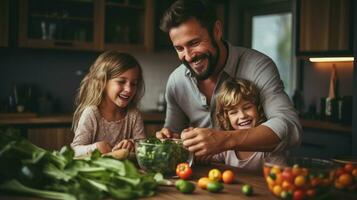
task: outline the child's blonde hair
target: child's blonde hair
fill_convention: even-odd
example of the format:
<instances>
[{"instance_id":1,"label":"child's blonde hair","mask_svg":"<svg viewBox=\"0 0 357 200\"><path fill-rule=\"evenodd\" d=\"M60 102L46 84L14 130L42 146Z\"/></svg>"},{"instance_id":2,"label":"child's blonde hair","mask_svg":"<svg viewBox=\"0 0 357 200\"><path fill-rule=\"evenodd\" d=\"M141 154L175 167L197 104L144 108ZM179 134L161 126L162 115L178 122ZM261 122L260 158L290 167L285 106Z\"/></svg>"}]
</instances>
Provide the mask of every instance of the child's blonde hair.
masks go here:
<instances>
[{"instance_id":1,"label":"child's blonde hair","mask_svg":"<svg viewBox=\"0 0 357 200\"><path fill-rule=\"evenodd\" d=\"M230 78L223 83L219 92L216 98L216 120L221 129L226 130L234 130L230 123L228 116L228 111L232 109L243 99L252 103L257 107L258 117L257 124L259 124L266 120L264 112L261 104L260 103L259 93L257 89L252 82L242 79L234 79Z\"/></svg>"},{"instance_id":2,"label":"child's blonde hair","mask_svg":"<svg viewBox=\"0 0 357 200\"><path fill-rule=\"evenodd\" d=\"M105 88L108 80L112 79L128 70L133 68L138 67L139 71L139 75L137 85L137 90L135 95L131 102L128 105L128 109L136 107L139 101L142 97L144 93L144 82L142 73L142 69L139 63L132 55L125 53L117 51L108 51L101 54L90 68L88 72L81 82L75 101L76 110L75 110L73 118L72 129L75 131L78 126L78 123L81 115L85 108L92 105L97 106L100 104L103 98Z\"/></svg>"}]
</instances>

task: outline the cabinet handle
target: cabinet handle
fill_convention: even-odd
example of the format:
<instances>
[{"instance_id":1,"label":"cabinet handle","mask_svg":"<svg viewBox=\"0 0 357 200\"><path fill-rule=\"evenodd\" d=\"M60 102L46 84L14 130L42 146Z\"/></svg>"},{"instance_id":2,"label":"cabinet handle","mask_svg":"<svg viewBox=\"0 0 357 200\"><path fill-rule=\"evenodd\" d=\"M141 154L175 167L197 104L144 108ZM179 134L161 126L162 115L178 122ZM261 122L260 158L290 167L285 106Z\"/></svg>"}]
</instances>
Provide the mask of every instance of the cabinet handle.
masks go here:
<instances>
[{"instance_id":1,"label":"cabinet handle","mask_svg":"<svg viewBox=\"0 0 357 200\"><path fill-rule=\"evenodd\" d=\"M73 43L71 42L61 42L58 41L54 42L54 45L59 46L67 46L68 47L73 46Z\"/></svg>"},{"instance_id":2,"label":"cabinet handle","mask_svg":"<svg viewBox=\"0 0 357 200\"><path fill-rule=\"evenodd\" d=\"M320 149L324 149L327 148L323 145L319 144L315 144L306 142L302 142L301 146L313 148Z\"/></svg>"}]
</instances>

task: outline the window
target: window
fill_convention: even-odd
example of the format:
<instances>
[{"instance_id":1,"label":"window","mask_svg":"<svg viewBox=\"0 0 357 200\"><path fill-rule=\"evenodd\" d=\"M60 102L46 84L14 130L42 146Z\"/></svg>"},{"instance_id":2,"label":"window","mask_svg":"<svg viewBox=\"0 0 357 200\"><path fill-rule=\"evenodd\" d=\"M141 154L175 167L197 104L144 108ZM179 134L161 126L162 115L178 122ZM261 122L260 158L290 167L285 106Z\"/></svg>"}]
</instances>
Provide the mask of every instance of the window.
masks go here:
<instances>
[{"instance_id":1,"label":"window","mask_svg":"<svg viewBox=\"0 0 357 200\"><path fill-rule=\"evenodd\" d=\"M280 75L285 87L285 91L291 96L293 92L294 88L293 64L292 59L292 16L291 11L287 13L278 13L274 14L258 15L252 16L252 35L251 44L252 48L257 50L269 56L274 61L278 68Z\"/></svg>"}]
</instances>

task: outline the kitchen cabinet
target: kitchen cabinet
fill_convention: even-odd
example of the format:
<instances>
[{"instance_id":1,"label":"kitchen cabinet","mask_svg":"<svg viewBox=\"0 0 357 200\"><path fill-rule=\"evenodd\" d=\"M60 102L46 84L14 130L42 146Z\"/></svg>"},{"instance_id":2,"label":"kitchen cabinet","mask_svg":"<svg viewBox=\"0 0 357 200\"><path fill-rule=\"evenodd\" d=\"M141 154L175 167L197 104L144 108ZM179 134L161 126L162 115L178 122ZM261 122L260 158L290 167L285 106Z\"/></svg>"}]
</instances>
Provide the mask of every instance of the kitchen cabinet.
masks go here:
<instances>
[{"instance_id":1,"label":"kitchen cabinet","mask_svg":"<svg viewBox=\"0 0 357 200\"><path fill-rule=\"evenodd\" d=\"M317 129L304 128L303 132L301 145L291 151L291 155L296 156L314 157L323 158L332 158L338 156L342 156L351 155L352 145L351 139L352 135L351 132L329 131L325 130Z\"/></svg>"},{"instance_id":2,"label":"kitchen cabinet","mask_svg":"<svg viewBox=\"0 0 357 200\"><path fill-rule=\"evenodd\" d=\"M66 1L56 0L52 1L42 0L20 0L19 5L19 35L18 42L20 47L63 49L91 50L98 51L113 49L126 51L135 50L149 51L153 49L153 0L80 0Z\"/></svg>"},{"instance_id":3,"label":"kitchen cabinet","mask_svg":"<svg viewBox=\"0 0 357 200\"><path fill-rule=\"evenodd\" d=\"M296 41L296 51L298 56L314 56L318 55L327 56L342 55L340 56L352 55L353 43L352 35L353 19L352 20L353 10L351 5L352 1L348 0L296 0L296 17L297 21L296 26L296 34L297 32Z\"/></svg>"},{"instance_id":4,"label":"kitchen cabinet","mask_svg":"<svg viewBox=\"0 0 357 200\"><path fill-rule=\"evenodd\" d=\"M70 145L73 139L74 135L70 128L71 127L62 127L58 126L60 127L45 127L29 128L27 131L27 136L29 141L38 146L45 149L50 150L59 150L65 145Z\"/></svg>"},{"instance_id":5,"label":"kitchen cabinet","mask_svg":"<svg viewBox=\"0 0 357 200\"><path fill-rule=\"evenodd\" d=\"M66 145L70 145L73 139L74 135L71 129L72 119L72 115L37 116L36 114L25 113L21 114L15 113L9 113L7 114L0 115L0 126L10 126L20 130L30 141L36 145L41 147L47 150L60 150L62 146ZM154 137L156 132L162 128L164 124L165 113L152 111L150 112L143 112L142 114L144 122L144 129L148 137Z\"/></svg>"},{"instance_id":6,"label":"kitchen cabinet","mask_svg":"<svg viewBox=\"0 0 357 200\"><path fill-rule=\"evenodd\" d=\"M7 47L8 45L8 36L9 18L9 0L4 0L0 1L0 47Z\"/></svg>"}]
</instances>

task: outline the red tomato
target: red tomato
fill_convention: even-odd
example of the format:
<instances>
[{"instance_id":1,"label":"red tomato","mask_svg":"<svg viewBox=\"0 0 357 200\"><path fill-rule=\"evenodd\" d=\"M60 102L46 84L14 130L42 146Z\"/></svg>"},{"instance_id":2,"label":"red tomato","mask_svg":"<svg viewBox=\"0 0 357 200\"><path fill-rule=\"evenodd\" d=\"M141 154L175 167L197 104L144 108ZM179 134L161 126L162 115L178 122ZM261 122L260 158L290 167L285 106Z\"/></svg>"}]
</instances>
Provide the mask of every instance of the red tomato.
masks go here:
<instances>
[{"instance_id":1,"label":"red tomato","mask_svg":"<svg viewBox=\"0 0 357 200\"><path fill-rule=\"evenodd\" d=\"M189 178L192 174L192 169L190 167L188 163L181 163L177 165L176 170L176 175L180 177L180 178L185 180Z\"/></svg>"},{"instance_id":2,"label":"red tomato","mask_svg":"<svg viewBox=\"0 0 357 200\"><path fill-rule=\"evenodd\" d=\"M354 167L351 163L347 163L347 165L346 163L344 167L345 171L346 171L351 173L353 171Z\"/></svg>"},{"instance_id":3,"label":"red tomato","mask_svg":"<svg viewBox=\"0 0 357 200\"><path fill-rule=\"evenodd\" d=\"M339 167L336 171L336 176L339 176L343 174L344 172L345 174L345 169L341 167L340 169Z\"/></svg>"},{"instance_id":4,"label":"red tomato","mask_svg":"<svg viewBox=\"0 0 357 200\"><path fill-rule=\"evenodd\" d=\"M295 190L297 191L294 191L293 195L293 199L296 200L302 200L305 196L305 195L304 191L300 190Z\"/></svg>"},{"instance_id":5,"label":"red tomato","mask_svg":"<svg viewBox=\"0 0 357 200\"><path fill-rule=\"evenodd\" d=\"M282 176L283 180L290 182L288 183L293 183L295 178L295 177L292 172L291 170L287 169L286 169L282 172Z\"/></svg>"}]
</instances>

